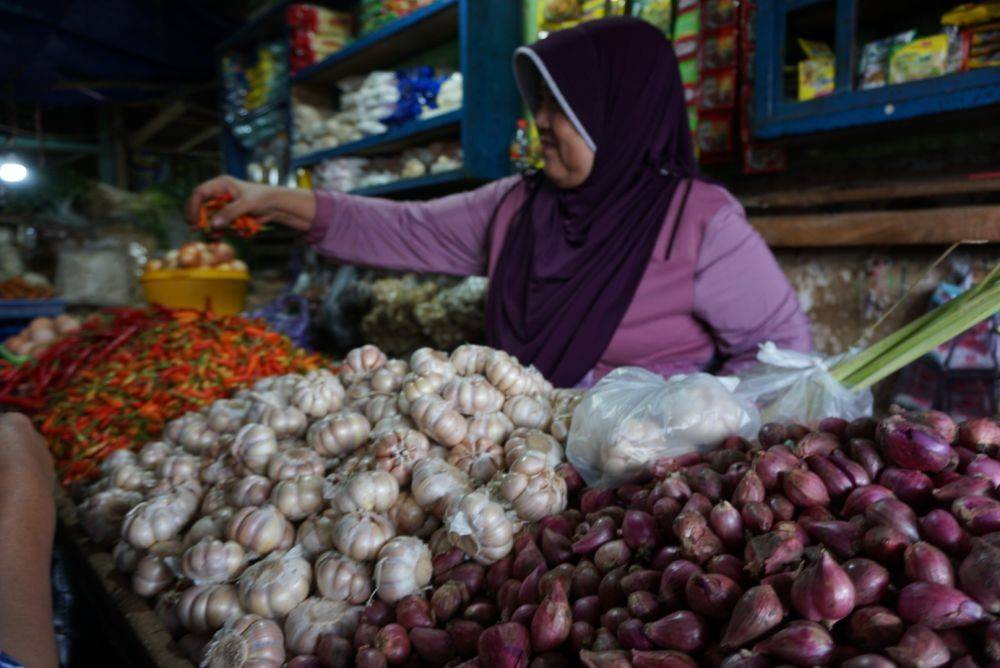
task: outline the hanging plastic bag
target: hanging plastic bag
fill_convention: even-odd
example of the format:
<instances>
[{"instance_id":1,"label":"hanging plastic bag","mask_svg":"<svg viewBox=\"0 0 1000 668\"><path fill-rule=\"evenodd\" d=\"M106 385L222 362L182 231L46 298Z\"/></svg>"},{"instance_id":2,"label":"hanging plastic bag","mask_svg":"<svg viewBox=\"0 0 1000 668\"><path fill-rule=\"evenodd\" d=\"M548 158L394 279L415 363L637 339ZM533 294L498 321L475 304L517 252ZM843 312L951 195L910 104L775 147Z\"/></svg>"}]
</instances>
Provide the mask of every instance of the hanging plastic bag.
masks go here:
<instances>
[{"instance_id":1,"label":"hanging plastic bag","mask_svg":"<svg viewBox=\"0 0 1000 668\"><path fill-rule=\"evenodd\" d=\"M762 422L794 422L806 425L814 425L824 418L833 416L851 420L872 414L873 400L870 390L851 392L830 375L830 369L846 355L841 355L825 358L819 355L780 349L771 341L760 346L757 358L760 363L743 374L736 394L756 404L760 411Z\"/></svg>"},{"instance_id":2,"label":"hanging plastic bag","mask_svg":"<svg viewBox=\"0 0 1000 668\"><path fill-rule=\"evenodd\" d=\"M650 463L660 458L678 456L691 452L710 450L731 434L751 438L758 432L760 424L758 412L752 404L732 394L740 380L701 373L665 378L644 369L624 367L612 371L589 390L575 410L567 443L567 457L589 485L613 486L641 477Z\"/></svg>"}]
</instances>

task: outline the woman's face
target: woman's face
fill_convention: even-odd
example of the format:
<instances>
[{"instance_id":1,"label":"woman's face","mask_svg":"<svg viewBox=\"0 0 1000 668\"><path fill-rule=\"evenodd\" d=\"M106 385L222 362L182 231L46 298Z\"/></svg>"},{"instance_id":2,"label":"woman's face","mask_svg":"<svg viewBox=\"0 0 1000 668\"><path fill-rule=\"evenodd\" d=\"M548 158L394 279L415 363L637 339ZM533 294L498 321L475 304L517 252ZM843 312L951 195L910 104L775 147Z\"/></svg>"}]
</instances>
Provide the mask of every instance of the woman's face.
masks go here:
<instances>
[{"instance_id":1,"label":"woman's face","mask_svg":"<svg viewBox=\"0 0 1000 668\"><path fill-rule=\"evenodd\" d=\"M559 188L574 188L584 183L592 170L594 159L594 152L587 145L583 138L576 130L547 86L543 84L539 106L534 115L539 134L545 161L543 172Z\"/></svg>"}]
</instances>

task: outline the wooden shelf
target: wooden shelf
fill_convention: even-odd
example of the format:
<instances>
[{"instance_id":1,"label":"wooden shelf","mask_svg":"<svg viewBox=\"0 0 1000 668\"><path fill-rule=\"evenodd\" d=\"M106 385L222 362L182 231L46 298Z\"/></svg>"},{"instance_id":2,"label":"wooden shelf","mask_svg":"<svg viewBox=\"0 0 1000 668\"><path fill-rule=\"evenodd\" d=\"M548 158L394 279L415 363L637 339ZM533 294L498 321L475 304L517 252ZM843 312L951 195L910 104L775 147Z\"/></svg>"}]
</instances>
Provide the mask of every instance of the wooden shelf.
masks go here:
<instances>
[{"instance_id":1,"label":"wooden shelf","mask_svg":"<svg viewBox=\"0 0 1000 668\"><path fill-rule=\"evenodd\" d=\"M981 205L886 211L866 211L839 213L795 214L767 216L750 216L749 221L771 247L795 248L919 245L943 245L963 240L1000 243L1000 205Z\"/></svg>"}]
</instances>

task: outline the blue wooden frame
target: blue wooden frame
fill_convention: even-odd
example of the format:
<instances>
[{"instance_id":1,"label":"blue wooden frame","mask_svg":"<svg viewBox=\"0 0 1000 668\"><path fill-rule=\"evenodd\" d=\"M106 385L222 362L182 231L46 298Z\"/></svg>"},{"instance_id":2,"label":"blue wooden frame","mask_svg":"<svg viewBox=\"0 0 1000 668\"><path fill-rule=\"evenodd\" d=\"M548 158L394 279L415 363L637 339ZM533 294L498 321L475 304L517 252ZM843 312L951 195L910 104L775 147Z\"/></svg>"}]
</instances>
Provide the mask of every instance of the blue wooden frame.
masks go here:
<instances>
[{"instance_id":1,"label":"blue wooden frame","mask_svg":"<svg viewBox=\"0 0 1000 668\"><path fill-rule=\"evenodd\" d=\"M786 100L783 96L783 69L786 58L785 50L787 17L790 12L830 0L759 0L758 15L753 129L755 136L766 139L838 129L1000 104L1000 68L989 68L867 90L854 90L858 0L836 0L836 40L835 47L836 67L835 90L831 95L804 102Z\"/></svg>"}]
</instances>

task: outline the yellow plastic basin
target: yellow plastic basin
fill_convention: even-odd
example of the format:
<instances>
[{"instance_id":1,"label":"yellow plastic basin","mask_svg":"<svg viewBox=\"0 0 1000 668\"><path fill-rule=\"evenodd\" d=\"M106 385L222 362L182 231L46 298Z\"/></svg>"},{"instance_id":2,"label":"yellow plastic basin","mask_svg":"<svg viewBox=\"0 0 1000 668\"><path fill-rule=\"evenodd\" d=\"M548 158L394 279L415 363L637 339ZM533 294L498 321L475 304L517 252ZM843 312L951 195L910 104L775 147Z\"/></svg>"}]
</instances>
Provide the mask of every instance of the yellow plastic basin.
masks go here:
<instances>
[{"instance_id":1,"label":"yellow plastic basin","mask_svg":"<svg viewBox=\"0 0 1000 668\"><path fill-rule=\"evenodd\" d=\"M207 310L224 315L237 313L243 310L250 276L247 272L231 271L224 271L212 268L197 268L195 269L168 269L145 272L140 281L143 287L147 302L172 308L183 308Z\"/></svg>"}]
</instances>

